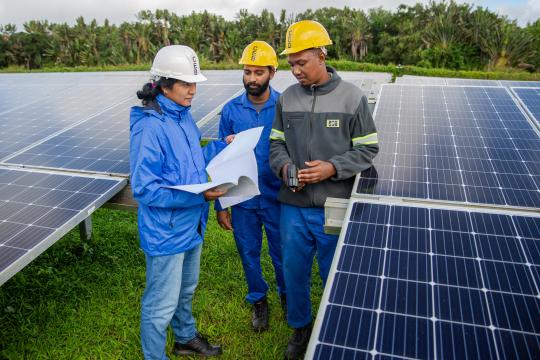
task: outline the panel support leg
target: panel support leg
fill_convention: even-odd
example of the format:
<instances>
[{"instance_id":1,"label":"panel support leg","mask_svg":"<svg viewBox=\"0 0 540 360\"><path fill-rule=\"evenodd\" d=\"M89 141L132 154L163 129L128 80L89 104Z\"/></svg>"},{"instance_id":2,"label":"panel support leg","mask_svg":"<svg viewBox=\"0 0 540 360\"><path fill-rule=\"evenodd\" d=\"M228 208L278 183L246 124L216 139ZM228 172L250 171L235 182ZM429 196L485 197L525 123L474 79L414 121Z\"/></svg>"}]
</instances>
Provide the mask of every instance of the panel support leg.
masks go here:
<instances>
[{"instance_id":1,"label":"panel support leg","mask_svg":"<svg viewBox=\"0 0 540 360\"><path fill-rule=\"evenodd\" d=\"M88 217L79 224L79 228L80 236L82 241L87 242L91 240L92 232L92 218L90 214Z\"/></svg>"}]
</instances>

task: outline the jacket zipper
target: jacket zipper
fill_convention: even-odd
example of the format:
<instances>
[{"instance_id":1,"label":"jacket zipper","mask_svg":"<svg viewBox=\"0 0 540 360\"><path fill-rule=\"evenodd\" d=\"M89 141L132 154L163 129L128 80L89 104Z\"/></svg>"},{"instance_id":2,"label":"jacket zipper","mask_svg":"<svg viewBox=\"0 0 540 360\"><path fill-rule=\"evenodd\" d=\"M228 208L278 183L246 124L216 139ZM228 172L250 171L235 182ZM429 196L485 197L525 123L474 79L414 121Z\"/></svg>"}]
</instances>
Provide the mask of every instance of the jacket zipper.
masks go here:
<instances>
[{"instance_id":1,"label":"jacket zipper","mask_svg":"<svg viewBox=\"0 0 540 360\"><path fill-rule=\"evenodd\" d=\"M172 209L171 212L169 223L170 228L173 228L174 226L173 220L174 216L174 209Z\"/></svg>"},{"instance_id":2,"label":"jacket zipper","mask_svg":"<svg viewBox=\"0 0 540 360\"><path fill-rule=\"evenodd\" d=\"M190 151L192 154L192 145L188 136L188 135L180 123L181 119L178 121L176 121L177 124L180 130L184 135ZM201 173L198 168L194 158L195 157L191 156L192 162L197 172L198 177L200 178L201 177Z\"/></svg>"},{"instance_id":3,"label":"jacket zipper","mask_svg":"<svg viewBox=\"0 0 540 360\"><path fill-rule=\"evenodd\" d=\"M315 86L312 86L311 89L313 99L312 102L311 115L308 124L308 135L307 140L308 138L307 147L308 161L311 161L310 145L311 135L311 127L312 122L314 119L314 111L316 100L315 90L316 90Z\"/></svg>"},{"instance_id":4,"label":"jacket zipper","mask_svg":"<svg viewBox=\"0 0 540 360\"><path fill-rule=\"evenodd\" d=\"M307 149L308 161L312 161L311 155L311 151L310 153L311 148L310 144L311 140L311 133L312 121L314 121L314 111L316 100L316 90L315 86L312 86L311 89L313 98L312 103L311 114L310 118L308 122L308 128L307 145ZM309 190L309 195L312 206L314 203L314 199L313 192ZM310 189L308 187L306 190Z\"/></svg>"},{"instance_id":5,"label":"jacket zipper","mask_svg":"<svg viewBox=\"0 0 540 360\"><path fill-rule=\"evenodd\" d=\"M256 114L256 122L255 127L258 127L262 125L264 128L264 124L261 124L260 119L260 113L261 111L262 113L263 109L261 109L260 112L258 111L255 110ZM257 207L261 208L260 201L260 196L256 196L252 199L258 203ZM257 151L256 146L253 150L253 152L255 153L256 159L257 157ZM257 173L258 179L259 177L259 176ZM263 193L259 194L262 195L262 194ZM257 166L258 168L258 163ZM260 181L259 184L261 183ZM258 173L258 171L256 172Z\"/></svg>"}]
</instances>

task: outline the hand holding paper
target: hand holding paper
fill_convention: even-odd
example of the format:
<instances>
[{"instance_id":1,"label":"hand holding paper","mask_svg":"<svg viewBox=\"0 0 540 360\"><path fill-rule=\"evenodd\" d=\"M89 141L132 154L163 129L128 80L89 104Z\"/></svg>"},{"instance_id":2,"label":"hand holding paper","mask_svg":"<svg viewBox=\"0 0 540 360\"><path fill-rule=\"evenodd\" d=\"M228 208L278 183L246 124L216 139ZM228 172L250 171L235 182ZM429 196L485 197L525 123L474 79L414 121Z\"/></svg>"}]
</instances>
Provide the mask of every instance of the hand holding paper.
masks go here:
<instances>
[{"instance_id":1,"label":"hand holding paper","mask_svg":"<svg viewBox=\"0 0 540 360\"><path fill-rule=\"evenodd\" d=\"M226 194L220 197L218 200L223 208L231 206L247 200L255 196L260 194L258 186L258 172L254 149L262 133L263 127L257 127L236 134L233 141L227 147L211 160L206 169L212 181L202 184L197 184L170 186L172 188L195 193L199 193L209 189L218 187L219 189L228 190Z\"/></svg>"}]
</instances>

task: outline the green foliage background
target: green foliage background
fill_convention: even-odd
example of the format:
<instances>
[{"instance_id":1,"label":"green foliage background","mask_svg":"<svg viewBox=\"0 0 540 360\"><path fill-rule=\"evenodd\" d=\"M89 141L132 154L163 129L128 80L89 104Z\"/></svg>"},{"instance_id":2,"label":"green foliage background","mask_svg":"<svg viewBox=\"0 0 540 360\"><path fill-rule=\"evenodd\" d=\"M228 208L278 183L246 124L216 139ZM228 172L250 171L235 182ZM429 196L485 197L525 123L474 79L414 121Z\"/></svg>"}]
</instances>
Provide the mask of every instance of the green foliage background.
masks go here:
<instances>
[{"instance_id":1,"label":"green foliage background","mask_svg":"<svg viewBox=\"0 0 540 360\"><path fill-rule=\"evenodd\" d=\"M206 11L179 16L167 10L141 11L134 22L112 24L107 20L102 24L79 17L73 25L50 23L46 21L28 21L20 32L13 24L0 25L0 67L21 66L26 68L123 65L134 64L149 64L158 49L168 44L186 44L195 49L205 62L233 64L237 62L244 47L255 39L266 40L280 52L283 48L286 28L295 21L303 19L315 19L325 26L334 42L329 48L329 55L331 59L388 65L412 65L427 68L441 68L459 70L502 70L518 68L534 71L540 67L540 19L521 28L512 20L481 7L449 1L411 5L400 5L394 10L373 8L366 11L345 7L340 9L329 7L292 14L283 9L278 17L266 10L257 15L241 9L232 21Z\"/></svg>"}]
</instances>

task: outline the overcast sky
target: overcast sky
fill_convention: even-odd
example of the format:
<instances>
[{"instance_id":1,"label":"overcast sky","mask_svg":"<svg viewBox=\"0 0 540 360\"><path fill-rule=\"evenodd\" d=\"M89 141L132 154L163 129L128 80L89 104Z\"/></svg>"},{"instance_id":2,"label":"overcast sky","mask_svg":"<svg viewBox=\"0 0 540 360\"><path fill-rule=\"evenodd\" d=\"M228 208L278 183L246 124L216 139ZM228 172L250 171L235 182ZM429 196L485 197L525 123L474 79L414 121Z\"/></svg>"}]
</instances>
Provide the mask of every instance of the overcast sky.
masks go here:
<instances>
[{"instance_id":1,"label":"overcast sky","mask_svg":"<svg viewBox=\"0 0 540 360\"><path fill-rule=\"evenodd\" d=\"M286 9L288 13L299 13L309 8L314 9L327 6L360 8L366 10L370 8L381 6L394 11L400 3L413 4L417 2L427 3L429 0L345 0L323 1L310 0L302 1L280 0L254 0L248 1L230 0L88 0L0 0L0 24L14 23L19 30L23 30L22 23L31 20L45 20L56 23L64 22L73 23L75 18L82 15L86 20L97 19L100 25L106 17L113 23L120 23L124 21L135 21L137 12L146 9L167 9L179 15L206 10L232 20L240 8L246 8L251 12L258 14L264 7L278 15L281 9ZM460 2L466 2L485 7L513 19L517 19L520 25L524 25L528 22L533 22L540 17L540 0L484 0L468 1L456 0Z\"/></svg>"}]
</instances>

